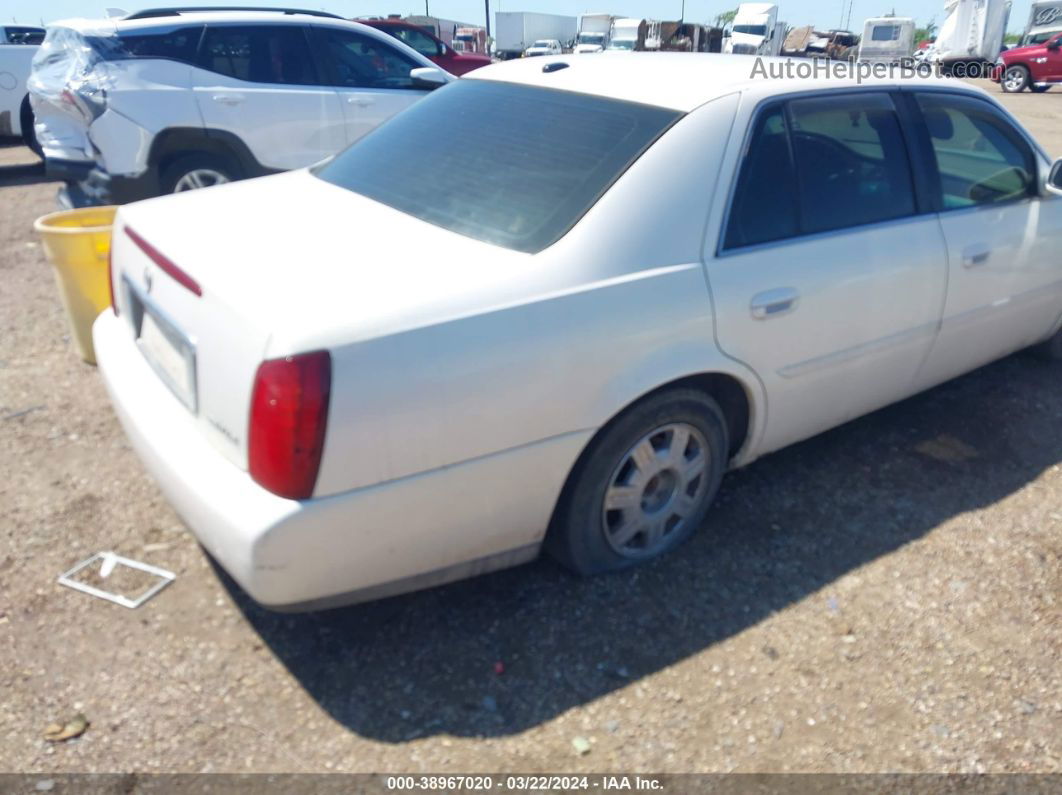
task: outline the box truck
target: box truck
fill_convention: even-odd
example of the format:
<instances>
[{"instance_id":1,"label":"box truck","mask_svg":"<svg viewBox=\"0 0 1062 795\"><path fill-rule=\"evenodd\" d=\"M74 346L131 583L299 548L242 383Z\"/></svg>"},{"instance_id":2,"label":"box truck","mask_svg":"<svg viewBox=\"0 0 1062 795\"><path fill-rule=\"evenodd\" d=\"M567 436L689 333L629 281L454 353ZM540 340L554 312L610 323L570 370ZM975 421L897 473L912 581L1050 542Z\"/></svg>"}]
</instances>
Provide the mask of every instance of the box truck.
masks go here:
<instances>
[{"instance_id":1,"label":"box truck","mask_svg":"<svg viewBox=\"0 0 1062 795\"><path fill-rule=\"evenodd\" d=\"M580 54L600 52L607 48L612 25L617 17L604 13L582 14L579 19L577 36L573 53Z\"/></svg>"},{"instance_id":2,"label":"box truck","mask_svg":"<svg viewBox=\"0 0 1062 795\"><path fill-rule=\"evenodd\" d=\"M576 35L577 21L576 17L532 12L495 12L495 51L497 56L503 59L520 57L536 40L555 39L568 48Z\"/></svg>"},{"instance_id":3,"label":"box truck","mask_svg":"<svg viewBox=\"0 0 1062 795\"><path fill-rule=\"evenodd\" d=\"M645 45L647 28L647 23L646 19L624 18L618 18L613 21L609 39L609 43L606 49L613 50L641 51L646 49Z\"/></svg>"}]
</instances>

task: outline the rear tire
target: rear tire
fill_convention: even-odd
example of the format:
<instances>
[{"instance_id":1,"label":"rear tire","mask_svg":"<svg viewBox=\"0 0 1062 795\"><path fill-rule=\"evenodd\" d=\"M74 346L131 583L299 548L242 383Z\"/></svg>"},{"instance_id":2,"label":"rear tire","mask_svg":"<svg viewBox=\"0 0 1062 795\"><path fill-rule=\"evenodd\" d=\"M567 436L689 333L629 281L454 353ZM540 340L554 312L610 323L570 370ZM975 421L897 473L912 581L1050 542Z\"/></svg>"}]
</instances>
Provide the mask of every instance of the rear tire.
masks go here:
<instances>
[{"instance_id":1,"label":"rear tire","mask_svg":"<svg viewBox=\"0 0 1062 795\"><path fill-rule=\"evenodd\" d=\"M657 558L686 540L701 524L716 493L728 461L727 423L716 401L701 391L682 387L650 396L621 414L592 441L565 486L546 539L545 549L567 568L584 575L624 569Z\"/></svg>"},{"instance_id":2,"label":"rear tire","mask_svg":"<svg viewBox=\"0 0 1062 795\"><path fill-rule=\"evenodd\" d=\"M43 153L42 148L39 143L35 131L35 117L28 96L23 100L20 112L20 122L23 140L26 146L32 150L39 157L43 157Z\"/></svg>"},{"instance_id":3,"label":"rear tire","mask_svg":"<svg viewBox=\"0 0 1062 795\"><path fill-rule=\"evenodd\" d=\"M1030 79L1030 73L1027 67L1020 65L1014 65L1006 68L1001 79L1001 84L1002 90L1006 93L1019 93L1029 85Z\"/></svg>"},{"instance_id":4,"label":"rear tire","mask_svg":"<svg viewBox=\"0 0 1062 795\"><path fill-rule=\"evenodd\" d=\"M209 154L191 154L179 158L164 169L161 178L161 190L163 194L168 194L187 191L235 181L242 178L242 173L236 161Z\"/></svg>"}]
</instances>

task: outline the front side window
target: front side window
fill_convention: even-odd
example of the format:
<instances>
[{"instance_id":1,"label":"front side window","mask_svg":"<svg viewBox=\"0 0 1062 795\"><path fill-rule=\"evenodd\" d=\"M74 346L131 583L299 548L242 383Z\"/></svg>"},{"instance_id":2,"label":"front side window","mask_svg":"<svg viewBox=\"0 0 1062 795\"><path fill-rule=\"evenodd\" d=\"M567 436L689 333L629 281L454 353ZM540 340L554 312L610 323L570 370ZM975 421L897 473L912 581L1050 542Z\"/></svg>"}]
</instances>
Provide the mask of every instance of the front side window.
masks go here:
<instances>
[{"instance_id":1,"label":"front side window","mask_svg":"<svg viewBox=\"0 0 1062 795\"><path fill-rule=\"evenodd\" d=\"M443 54L439 42L424 32L413 28L394 26L387 31L392 35L419 53L427 57L436 57Z\"/></svg>"},{"instance_id":2,"label":"front side window","mask_svg":"<svg viewBox=\"0 0 1062 795\"><path fill-rule=\"evenodd\" d=\"M1029 196L1034 189L1036 171L1034 154L1019 132L1007 121L999 116L988 103L965 97L924 93L916 96L926 124L940 177L939 196L940 206L946 210L1010 201Z\"/></svg>"},{"instance_id":3,"label":"front side window","mask_svg":"<svg viewBox=\"0 0 1062 795\"><path fill-rule=\"evenodd\" d=\"M885 221L915 214L916 209L909 161L897 115L887 93L829 96L795 100L762 111L755 124L737 181L723 247L732 248Z\"/></svg>"},{"instance_id":4,"label":"front side window","mask_svg":"<svg viewBox=\"0 0 1062 795\"><path fill-rule=\"evenodd\" d=\"M332 65L333 74L330 83L348 88L403 89L414 88L410 70L422 66L384 41L358 33L335 29L317 28L317 33L326 61Z\"/></svg>"},{"instance_id":5,"label":"front side window","mask_svg":"<svg viewBox=\"0 0 1062 795\"><path fill-rule=\"evenodd\" d=\"M261 26L208 26L200 59L202 68L236 79L254 83L297 85L314 85L318 83L303 25L265 25Z\"/></svg>"},{"instance_id":6,"label":"front side window","mask_svg":"<svg viewBox=\"0 0 1062 795\"><path fill-rule=\"evenodd\" d=\"M324 180L450 231L514 250L533 253L546 248L566 233L615 181L681 114L672 110L571 92L482 80L458 80L434 92L379 127L314 171Z\"/></svg>"}]
</instances>

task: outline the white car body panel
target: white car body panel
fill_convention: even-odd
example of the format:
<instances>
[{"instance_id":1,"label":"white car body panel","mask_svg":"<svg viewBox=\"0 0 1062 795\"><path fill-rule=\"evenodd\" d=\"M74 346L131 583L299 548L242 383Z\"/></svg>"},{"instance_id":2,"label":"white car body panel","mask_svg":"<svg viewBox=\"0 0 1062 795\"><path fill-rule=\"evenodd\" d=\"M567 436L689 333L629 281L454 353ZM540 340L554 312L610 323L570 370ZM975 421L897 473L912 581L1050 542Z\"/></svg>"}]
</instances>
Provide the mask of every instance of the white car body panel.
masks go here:
<instances>
[{"instance_id":1,"label":"white car body panel","mask_svg":"<svg viewBox=\"0 0 1062 795\"><path fill-rule=\"evenodd\" d=\"M205 128L233 134L245 143L258 162L267 168L286 170L308 166L340 150L347 142L347 124L338 94L332 87L283 85L248 82L201 69L193 69L193 90Z\"/></svg>"},{"instance_id":2,"label":"white car body panel","mask_svg":"<svg viewBox=\"0 0 1062 795\"><path fill-rule=\"evenodd\" d=\"M735 466L951 377L958 359L966 370L1053 332L1062 316L1062 262L1054 254L1062 240L1062 198L1043 196L999 244L1000 270L964 277L953 257L962 214L932 214L724 252L719 243L750 120L762 100L817 90L852 90L855 81L752 81L742 57L616 53L547 75L532 61L485 67L466 79L501 80L649 101L688 112L654 143L557 242L533 255L494 246L416 219L302 171L126 206L115 221L114 275L120 285L118 316L106 311L95 323L96 355L120 417L141 456L202 542L253 597L270 605L313 604L344 594L381 595L518 563L535 555L567 475L596 431L641 396L678 379L711 373L739 383L751 408L747 432L731 463ZM324 349L332 356L332 382L327 435L313 499L279 499L256 484L247 473L246 435L254 371L261 360ZM190 413L163 385L140 354L129 326L128 289L145 291L153 281L152 298L197 346L199 414ZM200 298L157 271L121 230L128 224L203 286ZM971 306L983 313L996 346L972 341L949 352L945 329ZM755 296L781 288L798 291L796 310L760 321L749 314ZM978 90L929 81L917 88L979 94ZM1019 293L1037 296L1018 307L1008 300Z\"/></svg>"},{"instance_id":3,"label":"white car body panel","mask_svg":"<svg viewBox=\"0 0 1062 795\"><path fill-rule=\"evenodd\" d=\"M569 465L588 441L589 433L573 434L426 474L302 503L272 495L254 483L248 474L218 456L188 412L176 401L143 358L123 322L107 310L94 326L94 346L107 363L101 370L121 422L138 453L184 521L194 528L203 545L254 598L266 605L310 607L352 590L374 599L414 587L424 587L528 561L537 555L539 542ZM474 507L479 518L470 521L468 508Z\"/></svg>"},{"instance_id":4,"label":"white car body panel","mask_svg":"<svg viewBox=\"0 0 1062 795\"><path fill-rule=\"evenodd\" d=\"M31 62L39 47L35 45L13 45L0 43L0 136L22 136L21 114L22 104L27 95L27 82L31 69Z\"/></svg>"},{"instance_id":5,"label":"white car body panel","mask_svg":"<svg viewBox=\"0 0 1062 795\"><path fill-rule=\"evenodd\" d=\"M345 141L348 145L353 143L398 113L404 110L423 97L427 92L404 89L368 89L338 87L336 91L343 112L345 127Z\"/></svg>"}]
</instances>

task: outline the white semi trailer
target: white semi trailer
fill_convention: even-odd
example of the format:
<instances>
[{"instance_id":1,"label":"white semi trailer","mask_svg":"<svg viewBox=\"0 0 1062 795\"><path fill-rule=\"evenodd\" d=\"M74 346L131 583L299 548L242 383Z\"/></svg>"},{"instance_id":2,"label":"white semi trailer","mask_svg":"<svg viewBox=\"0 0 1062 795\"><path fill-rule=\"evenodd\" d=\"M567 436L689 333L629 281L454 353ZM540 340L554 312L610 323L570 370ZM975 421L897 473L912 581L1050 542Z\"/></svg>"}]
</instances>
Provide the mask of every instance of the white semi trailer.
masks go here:
<instances>
[{"instance_id":1,"label":"white semi trailer","mask_svg":"<svg viewBox=\"0 0 1062 795\"><path fill-rule=\"evenodd\" d=\"M567 48L574 39L577 29L577 17L531 12L495 12L495 54L503 59L520 57L536 40L555 39Z\"/></svg>"}]
</instances>

